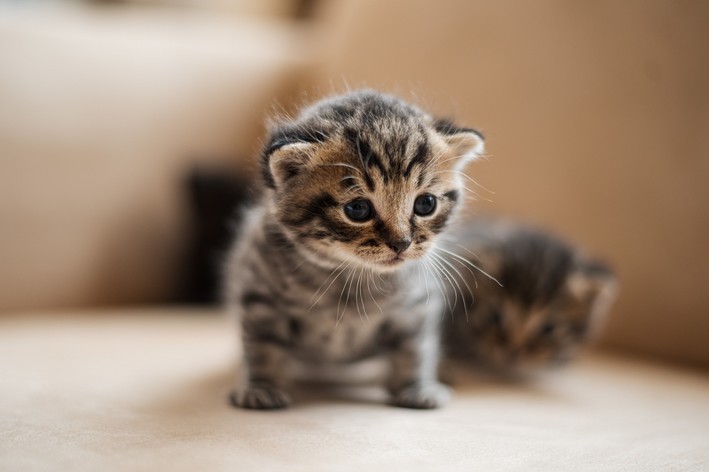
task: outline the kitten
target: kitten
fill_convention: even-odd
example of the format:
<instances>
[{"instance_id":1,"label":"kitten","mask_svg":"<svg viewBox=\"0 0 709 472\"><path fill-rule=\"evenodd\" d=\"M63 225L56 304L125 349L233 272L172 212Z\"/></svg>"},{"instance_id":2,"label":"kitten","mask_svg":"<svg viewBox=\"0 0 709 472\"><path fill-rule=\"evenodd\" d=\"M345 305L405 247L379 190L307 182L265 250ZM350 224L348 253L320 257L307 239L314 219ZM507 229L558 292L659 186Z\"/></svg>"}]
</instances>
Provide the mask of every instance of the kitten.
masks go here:
<instances>
[{"instance_id":1,"label":"kitten","mask_svg":"<svg viewBox=\"0 0 709 472\"><path fill-rule=\"evenodd\" d=\"M326 100L302 112L296 121L275 125L261 158L265 192L260 202L249 211L228 262L229 295L240 321L245 362L231 402L245 408L281 408L291 403L287 390L288 360L296 359L314 364L349 363L383 353L390 358L391 371L387 384L394 405L413 408L436 408L449 400L449 390L438 381L440 322L444 303L441 291L423 289L423 259L432 252L459 205L462 188L459 171L483 151L483 138L477 131L440 121L394 97L366 90Z\"/></svg>"},{"instance_id":2,"label":"kitten","mask_svg":"<svg viewBox=\"0 0 709 472\"><path fill-rule=\"evenodd\" d=\"M617 283L614 274L604 265L551 235L536 229L501 219L479 218L452 232L454 240L446 244L453 250L464 250L467 261L455 260L448 268L454 283L449 283L448 298L456 304L447 310L446 337L450 352L468 359L472 356L483 363L509 371L562 363L570 360L597 330L605 313L615 297ZM472 265L481 268L488 276L469 270Z\"/></svg>"},{"instance_id":3,"label":"kitten","mask_svg":"<svg viewBox=\"0 0 709 472\"><path fill-rule=\"evenodd\" d=\"M611 299L612 276L609 271L549 235L505 222L479 218L460 228L449 228L463 197L462 168L483 151L483 139L479 132L436 119L394 97L366 91L325 100L302 112L295 121L277 125L272 131L261 160L265 189L260 201L248 212L228 261L227 279L230 299L240 320L244 364L231 402L245 408L280 408L289 405L288 387L289 361L297 360L316 365L346 364L383 354L390 358L390 374L386 383L394 405L413 408L436 408L449 400L449 390L438 381L441 319L453 319L446 324L448 341L481 358L505 366L566 358L580 345Z\"/></svg>"}]
</instances>

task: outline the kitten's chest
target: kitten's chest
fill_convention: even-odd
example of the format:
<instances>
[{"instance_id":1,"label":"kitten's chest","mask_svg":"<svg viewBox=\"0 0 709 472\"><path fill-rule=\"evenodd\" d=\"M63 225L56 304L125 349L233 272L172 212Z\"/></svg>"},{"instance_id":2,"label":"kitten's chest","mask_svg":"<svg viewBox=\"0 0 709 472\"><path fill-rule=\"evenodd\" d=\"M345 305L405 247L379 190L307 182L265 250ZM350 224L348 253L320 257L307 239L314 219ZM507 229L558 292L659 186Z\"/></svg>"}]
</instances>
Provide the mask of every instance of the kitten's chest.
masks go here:
<instances>
[{"instance_id":1,"label":"kitten's chest","mask_svg":"<svg viewBox=\"0 0 709 472\"><path fill-rule=\"evenodd\" d=\"M321 362L345 362L367 357L373 355L382 350L384 346L380 342L382 327L386 325L385 317L381 314L363 319L352 317L352 313L346 313L339 321L333 320L334 315L326 317L327 321L322 319L318 316L301 318L299 322L298 333L293 336L291 346L296 356L308 361Z\"/></svg>"},{"instance_id":2,"label":"kitten's chest","mask_svg":"<svg viewBox=\"0 0 709 472\"><path fill-rule=\"evenodd\" d=\"M405 332L414 330L425 315L425 307L412 308L410 302L413 295L402 285L395 288L389 287L387 293L376 289L360 291L356 287L350 291L346 289L333 291L331 295L326 295L307 307L303 306L290 311L291 350L296 356L312 362L345 362L365 358L385 351L393 331Z\"/></svg>"}]
</instances>

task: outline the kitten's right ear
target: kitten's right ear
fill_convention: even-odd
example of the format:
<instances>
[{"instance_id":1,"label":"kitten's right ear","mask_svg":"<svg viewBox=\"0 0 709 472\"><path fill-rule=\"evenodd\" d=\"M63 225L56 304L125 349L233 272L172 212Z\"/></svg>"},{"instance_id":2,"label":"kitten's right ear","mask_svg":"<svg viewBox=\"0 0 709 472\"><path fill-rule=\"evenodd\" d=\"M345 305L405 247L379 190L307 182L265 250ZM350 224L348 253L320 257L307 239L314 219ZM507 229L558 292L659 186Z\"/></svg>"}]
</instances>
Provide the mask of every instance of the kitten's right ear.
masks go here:
<instances>
[{"instance_id":1,"label":"kitten's right ear","mask_svg":"<svg viewBox=\"0 0 709 472\"><path fill-rule=\"evenodd\" d=\"M575 270L570 276L567 283L570 291L579 301L585 301L593 303L601 296L606 296L615 297L617 292L618 284L617 277L612 269L601 261L584 259L579 262Z\"/></svg>"},{"instance_id":2,"label":"kitten's right ear","mask_svg":"<svg viewBox=\"0 0 709 472\"><path fill-rule=\"evenodd\" d=\"M616 274L606 265L600 261L588 260L581 260L576 269L569 277L567 281L567 288L576 301L588 308L589 322L588 332L592 335L598 332L611 306L618 296L618 280Z\"/></svg>"},{"instance_id":3,"label":"kitten's right ear","mask_svg":"<svg viewBox=\"0 0 709 472\"><path fill-rule=\"evenodd\" d=\"M460 169L469 162L476 159L481 156L484 150L484 136L478 131L472 128L459 127L449 120L445 119L438 119L434 121L434 128L444 139L454 154L459 157L455 161L455 167Z\"/></svg>"},{"instance_id":4,"label":"kitten's right ear","mask_svg":"<svg viewBox=\"0 0 709 472\"><path fill-rule=\"evenodd\" d=\"M325 140L326 136L322 133L305 130L291 126L282 126L272 131L268 143L263 152L261 160L263 178L266 185L274 189L280 186L285 182L301 173L311 160L314 150L314 145Z\"/></svg>"}]
</instances>

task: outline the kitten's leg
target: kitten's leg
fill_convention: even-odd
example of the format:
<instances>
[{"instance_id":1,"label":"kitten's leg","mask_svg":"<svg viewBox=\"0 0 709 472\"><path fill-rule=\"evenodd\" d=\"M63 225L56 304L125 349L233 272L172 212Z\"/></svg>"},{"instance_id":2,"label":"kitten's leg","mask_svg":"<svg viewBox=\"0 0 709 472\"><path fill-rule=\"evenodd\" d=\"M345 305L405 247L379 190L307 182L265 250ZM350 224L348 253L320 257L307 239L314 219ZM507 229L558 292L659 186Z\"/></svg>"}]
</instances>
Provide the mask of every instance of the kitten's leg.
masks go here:
<instances>
[{"instance_id":1,"label":"kitten's leg","mask_svg":"<svg viewBox=\"0 0 709 472\"><path fill-rule=\"evenodd\" d=\"M398 406L410 408L428 409L435 408L445 405L450 400L450 389L438 381L438 367L440 348L438 328L429 327L429 329L410 337L405 337L396 343L396 347L391 357L391 371L388 388L392 395L393 403Z\"/></svg>"},{"instance_id":2,"label":"kitten's leg","mask_svg":"<svg viewBox=\"0 0 709 472\"><path fill-rule=\"evenodd\" d=\"M284 375L284 366L287 359L286 352L282 347L270 342L244 340L244 364L241 372L239 384L231 395L231 402L236 406L251 409L265 409L286 408L290 403L290 398L283 388L285 382Z\"/></svg>"}]
</instances>

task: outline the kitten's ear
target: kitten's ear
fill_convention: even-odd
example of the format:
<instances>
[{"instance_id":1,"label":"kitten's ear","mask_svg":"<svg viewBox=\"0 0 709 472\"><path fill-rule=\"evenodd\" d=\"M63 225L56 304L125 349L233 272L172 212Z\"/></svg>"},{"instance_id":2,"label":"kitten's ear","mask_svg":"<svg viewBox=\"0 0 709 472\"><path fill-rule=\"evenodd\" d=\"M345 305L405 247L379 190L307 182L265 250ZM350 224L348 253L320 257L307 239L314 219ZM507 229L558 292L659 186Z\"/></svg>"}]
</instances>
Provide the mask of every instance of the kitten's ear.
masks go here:
<instances>
[{"instance_id":1,"label":"kitten's ear","mask_svg":"<svg viewBox=\"0 0 709 472\"><path fill-rule=\"evenodd\" d=\"M325 137L320 133L309 132L296 128L285 126L275 129L272 133L262 155L262 175L267 186L274 189L280 186L285 182L301 173L311 161L314 153L316 143L324 141Z\"/></svg>"},{"instance_id":2,"label":"kitten's ear","mask_svg":"<svg viewBox=\"0 0 709 472\"><path fill-rule=\"evenodd\" d=\"M481 156L484 150L484 136L478 131L472 128L459 127L449 120L445 119L438 119L434 121L434 129L442 136L454 155L459 158L453 161L456 168L461 168L467 163L476 159Z\"/></svg>"},{"instance_id":3,"label":"kitten's ear","mask_svg":"<svg viewBox=\"0 0 709 472\"><path fill-rule=\"evenodd\" d=\"M588 307L591 318L591 331L597 331L600 324L618 295L618 281L614 272L602 262L585 260L580 262L577 268L569 277L567 281L567 287L572 296L580 303Z\"/></svg>"},{"instance_id":4,"label":"kitten's ear","mask_svg":"<svg viewBox=\"0 0 709 472\"><path fill-rule=\"evenodd\" d=\"M603 292L608 292L615 291L617 284L617 279L614 273L608 266L601 262L597 261L582 260L578 265L576 269L571 275L568 280L568 287L571 294L576 298L580 300L588 300L596 297Z\"/></svg>"}]
</instances>

